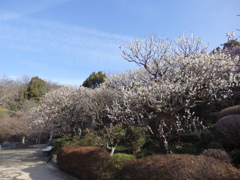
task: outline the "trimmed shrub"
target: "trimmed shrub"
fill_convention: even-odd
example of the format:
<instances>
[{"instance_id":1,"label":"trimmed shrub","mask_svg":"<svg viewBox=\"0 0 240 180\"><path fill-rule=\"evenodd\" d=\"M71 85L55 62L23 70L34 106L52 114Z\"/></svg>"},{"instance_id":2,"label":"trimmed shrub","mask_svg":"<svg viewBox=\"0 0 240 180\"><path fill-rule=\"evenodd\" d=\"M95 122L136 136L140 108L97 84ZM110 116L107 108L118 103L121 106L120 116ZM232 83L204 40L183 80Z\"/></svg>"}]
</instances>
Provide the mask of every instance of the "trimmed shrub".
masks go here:
<instances>
[{"instance_id":1,"label":"trimmed shrub","mask_svg":"<svg viewBox=\"0 0 240 180\"><path fill-rule=\"evenodd\" d=\"M175 143L180 143L178 142L185 143L192 143L194 144L201 141L201 134L199 133L194 132L196 133L183 133L176 136L171 137L170 142Z\"/></svg>"},{"instance_id":2,"label":"trimmed shrub","mask_svg":"<svg viewBox=\"0 0 240 180\"><path fill-rule=\"evenodd\" d=\"M124 165L131 160L135 159L135 156L133 155L124 154L120 153L118 153L108 157L104 162L104 171L102 180L103 179L108 180L112 179L113 180L119 179L119 173L121 169L123 166Z\"/></svg>"},{"instance_id":3,"label":"trimmed shrub","mask_svg":"<svg viewBox=\"0 0 240 180\"><path fill-rule=\"evenodd\" d=\"M57 161L58 159L58 165L60 169L61 170L65 172L85 180L96 180L101 179L101 178L103 171L103 161L107 158L109 157L109 153L105 150L99 147L84 147L78 146L74 145L76 146L68 146L61 148L58 154Z\"/></svg>"},{"instance_id":4,"label":"trimmed shrub","mask_svg":"<svg viewBox=\"0 0 240 180\"><path fill-rule=\"evenodd\" d=\"M209 143L210 144L212 144L212 142L215 142L220 144L222 149L226 150L228 152L232 151L235 147L235 144L231 141L222 133L215 128L214 127L211 131L212 137L213 137L213 141ZM216 150L216 147L210 147L210 145L208 146L208 150L210 148L215 148Z\"/></svg>"},{"instance_id":5,"label":"trimmed shrub","mask_svg":"<svg viewBox=\"0 0 240 180\"><path fill-rule=\"evenodd\" d=\"M239 170L232 166L232 165L213 158L201 155L197 156L191 155L185 155L169 154L167 155L161 155L151 156L140 159L133 160L124 165L120 173L120 178L123 180L144 180L148 179L155 180L184 180L188 179L201 180L240 180L240 174Z\"/></svg>"},{"instance_id":6,"label":"trimmed shrub","mask_svg":"<svg viewBox=\"0 0 240 180\"><path fill-rule=\"evenodd\" d=\"M222 118L215 124L215 128L222 133L229 139L237 145L239 145L240 147L240 130L239 132L240 126L240 114L238 115L232 115L226 116Z\"/></svg>"},{"instance_id":7,"label":"trimmed shrub","mask_svg":"<svg viewBox=\"0 0 240 180\"><path fill-rule=\"evenodd\" d=\"M139 153L135 154L135 156L137 159L152 155L160 154L160 149L159 144L156 139L149 135L148 135L144 138L146 138L146 140Z\"/></svg>"},{"instance_id":8,"label":"trimmed shrub","mask_svg":"<svg viewBox=\"0 0 240 180\"><path fill-rule=\"evenodd\" d=\"M103 146L104 142L103 138L102 140L102 137L99 136L94 133L89 133L87 134L75 144L82 146Z\"/></svg>"},{"instance_id":9,"label":"trimmed shrub","mask_svg":"<svg viewBox=\"0 0 240 180\"><path fill-rule=\"evenodd\" d=\"M236 114L234 115L239 114L240 116L240 105L235 105L237 106L232 106L224 109L220 111L218 115L218 119L220 119L226 116L232 115Z\"/></svg>"},{"instance_id":10,"label":"trimmed shrub","mask_svg":"<svg viewBox=\"0 0 240 180\"><path fill-rule=\"evenodd\" d=\"M58 164L60 161L60 164L64 164L65 163L63 162L68 160L63 158L64 155L69 153L75 150L76 149L81 148L80 146L76 145L68 145L70 146L65 146L60 149L59 150L57 154L57 158Z\"/></svg>"},{"instance_id":11,"label":"trimmed shrub","mask_svg":"<svg viewBox=\"0 0 240 180\"><path fill-rule=\"evenodd\" d=\"M145 141L145 132L143 128L139 127L138 127L133 126L129 127L126 131L125 137L127 145L128 146L130 151L134 154L135 154L141 151L141 147L144 145Z\"/></svg>"},{"instance_id":12,"label":"trimmed shrub","mask_svg":"<svg viewBox=\"0 0 240 180\"><path fill-rule=\"evenodd\" d=\"M203 151L202 154L203 155L210 157L212 157L216 159L218 159L222 161L227 163L231 163L232 161L231 157L230 156L226 151L219 149L207 149Z\"/></svg>"}]
</instances>

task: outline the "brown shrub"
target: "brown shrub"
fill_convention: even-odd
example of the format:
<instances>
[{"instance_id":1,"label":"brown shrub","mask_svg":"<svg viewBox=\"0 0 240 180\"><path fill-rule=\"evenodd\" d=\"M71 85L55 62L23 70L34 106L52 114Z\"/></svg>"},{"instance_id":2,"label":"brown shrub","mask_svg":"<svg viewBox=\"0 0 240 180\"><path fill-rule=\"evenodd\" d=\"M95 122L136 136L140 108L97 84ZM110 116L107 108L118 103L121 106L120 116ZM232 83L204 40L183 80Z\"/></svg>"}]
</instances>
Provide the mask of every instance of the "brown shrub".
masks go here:
<instances>
[{"instance_id":1,"label":"brown shrub","mask_svg":"<svg viewBox=\"0 0 240 180\"><path fill-rule=\"evenodd\" d=\"M155 180L184 180L188 179L195 180L240 180L240 174L239 170L232 166L232 165L213 158L201 155L197 156L191 155L167 154L169 155L161 155L151 156L140 159L133 160L126 164L122 169L120 173L122 180L144 180L148 179Z\"/></svg>"},{"instance_id":2,"label":"brown shrub","mask_svg":"<svg viewBox=\"0 0 240 180\"><path fill-rule=\"evenodd\" d=\"M239 145L240 147L240 130L239 132L240 126L240 114L238 115L233 115L225 116L218 121L215 125L215 128L222 133L229 139L237 145Z\"/></svg>"},{"instance_id":3,"label":"brown shrub","mask_svg":"<svg viewBox=\"0 0 240 180\"><path fill-rule=\"evenodd\" d=\"M200 154L210 157L214 157L212 158L218 159L222 161L227 163L231 163L232 161L231 157L230 156L226 151L219 149L206 149Z\"/></svg>"},{"instance_id":4,"label":"brown shrub","mask_svg":"<svg viewBox=\"0 0 240 180\"><path fill-rule=\"evenodd\" d=\"M68 145L70 146L65 146L61 148L58 152L57 157L59 162L59 158L60 158L64 155L70 152L71 152L76 149L80 148L80 146L76 145Z\"/></svg>"},{"instance_id":5,"label":"brown shrub","mask_svg":"<svg viewBox=\"0 0 240 180\"><path fill-rule=\"evenodd\" d=\"M226 108L219 112L218 117L218 119L220 119L226 116L232 115L236 114L234 115L239 114L240 116L240 105L235 105L237 106L233 106Z\"/></svg>"},{"instance_id":6,"label":"brown shrub","mask_svg":"<svg viewBox=\"0 0 240 180\"><path fill-rule=\"evenodd\" d=\"M58 165L61 170L85 180L93 180L101 179L103 168L102 169L103 162L108 156L109 158L109 153L105 150L99 147L89 147L71 146L67 146L61 149L60 150L58 156L60 155L60 158L58 158Z\"/></svg>"}]
</instances>

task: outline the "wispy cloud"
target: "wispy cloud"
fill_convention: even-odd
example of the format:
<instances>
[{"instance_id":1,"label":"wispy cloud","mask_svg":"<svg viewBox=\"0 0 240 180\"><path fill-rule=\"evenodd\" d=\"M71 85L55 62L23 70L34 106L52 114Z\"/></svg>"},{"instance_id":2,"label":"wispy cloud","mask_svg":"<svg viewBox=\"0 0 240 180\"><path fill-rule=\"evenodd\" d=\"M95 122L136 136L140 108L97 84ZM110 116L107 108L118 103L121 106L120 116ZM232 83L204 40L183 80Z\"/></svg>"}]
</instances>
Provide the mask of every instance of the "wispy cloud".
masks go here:
<instances>
[{"instance_id":1,"label":"wispy cloud","mask_svg":"<svg viewBox=\"0 0 240 180\"><path fill-rule=\"evenodd\" d=\"M20 15L16 13L6 12L0 11L0 21L4 21L18 18L20 17Z\"/></svg>"},{"instance_id":2,"label":"wispy cloud","mask_svg":"<svg viewBox=\"0 0 240 180\"><path fill-rule=\"evenodd\" d=\"M22 66L27 66L30 70L36 68L35 72L45 71L45 76L51 72L52 79L58 80L62 78L62 82L70 81L70 79L63 79L63 76L68 74L71 72L74 76L74 72L81 71L83 76L72 80L71 84L80 83L86 76L86 72L84 70L92 71L103 70L109 72L121 72L125 68L131 68L131 64L126 66L127 62L121 60L121 53L118 47L132 40L134 38L126 35L116 34L101 31L92 28L77 26L71 26L46 20L37 20L28 16L22 12L14 13L1 11L0 18L0 49L3 48L8 50L11 54L5 53L5 58L10 59L12 54L19 59L11 59L12 63L15 61ZM40 11L56 4L46 5L27 11L27 14ZM67 0L56 1L59 3L67 2Z\"/></svg>"},{"instance_id":3,"label":"wispy cloud","mask_svg":"<svg viewBox=\"0 0 240 180\"><path fill-rule=\"evenodd\" d=\"M65 57L66 61L70 57L74 57L77 59L82 58L86 58L91 59L95 56L99 58L100 53L105 59L106 56L113 57L119 57L119 52L118 47L124 43L128 42L134 38L127 36L102 32L97 30L84 27L73 27L53 22L37 22L31 19L23 18L11 20L8 21L0 22L0 38L4 44L10 48L37 53L52 54L56 55L55 52L60 52L61 58Z\"/></svg>"},{"instance_id":4,"label":"wispy cloud","mask_svg":"<svg viewBox=\"0 0 240 180\"><path fill-rule=\"evenodd\" d=\"M7 2L0 2L1 3L0 12L0 20L6 20L19 17L27 16L31 14L37 13L53 7L61 4L66 3L73 1L77 1L75 0L50 0L52 1L46 0L36 1L32 2L28 0L20 0L22 1L16 0L11 0L11 2L10 3L6 1Z\"/></svg>"}]
</instances>

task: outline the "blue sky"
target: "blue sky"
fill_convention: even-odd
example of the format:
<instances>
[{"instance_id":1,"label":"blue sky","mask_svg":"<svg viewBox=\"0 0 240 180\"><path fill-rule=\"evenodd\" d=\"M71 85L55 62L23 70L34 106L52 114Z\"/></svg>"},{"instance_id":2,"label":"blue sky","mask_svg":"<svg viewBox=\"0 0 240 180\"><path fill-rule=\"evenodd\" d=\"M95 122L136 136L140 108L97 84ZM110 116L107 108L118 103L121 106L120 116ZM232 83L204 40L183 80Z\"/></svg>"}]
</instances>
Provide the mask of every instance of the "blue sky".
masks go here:
<instances>
[{"instance_id":1,"label":"blue sky","mask_svg":"<svg viewBox=\"0 0 240 180\"><path fill-rule=\"evenodd\" d=\"M112 73L120 73L135 68L135 65L122 59L119 47L135 39L142 39L154 33L158 35L172 40L183 33L188 35L192 32L195 36L202 37L206 43L210 43L210 49L218 46L227 40L225 34L240 29L240 12L240 0L200 0L202 1L191 0L80 0L0 0L0 73L15 78L26 75L31 77L36 76L46 80L50 80L62 84L68 84L81 85L84 80L93 72L103 71L107 74Z\"/></svg>"}]
</instances>

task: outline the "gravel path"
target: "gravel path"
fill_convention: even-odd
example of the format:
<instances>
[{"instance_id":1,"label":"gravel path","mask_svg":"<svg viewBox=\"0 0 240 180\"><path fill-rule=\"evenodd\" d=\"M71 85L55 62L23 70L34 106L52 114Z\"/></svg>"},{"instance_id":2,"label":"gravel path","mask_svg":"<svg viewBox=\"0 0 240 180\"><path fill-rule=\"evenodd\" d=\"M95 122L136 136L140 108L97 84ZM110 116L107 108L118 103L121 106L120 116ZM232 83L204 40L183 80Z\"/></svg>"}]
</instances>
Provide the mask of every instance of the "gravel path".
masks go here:
<instances>
[{"instance_id":1,"label":"gravel path","mask_svg":"<svg viewBox=\"0 0 240 180\"><path fill-rule=\"evenodd\" d=\"M48 158L46 157L42 157L41 151L41 147L37 147L39 148L29 149L24 149L4 150L0 150L0 180L77 180L59 171L57 167L52 163L46 163L46 162Z\"/></svg>"}]
</instances>

